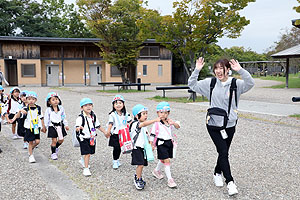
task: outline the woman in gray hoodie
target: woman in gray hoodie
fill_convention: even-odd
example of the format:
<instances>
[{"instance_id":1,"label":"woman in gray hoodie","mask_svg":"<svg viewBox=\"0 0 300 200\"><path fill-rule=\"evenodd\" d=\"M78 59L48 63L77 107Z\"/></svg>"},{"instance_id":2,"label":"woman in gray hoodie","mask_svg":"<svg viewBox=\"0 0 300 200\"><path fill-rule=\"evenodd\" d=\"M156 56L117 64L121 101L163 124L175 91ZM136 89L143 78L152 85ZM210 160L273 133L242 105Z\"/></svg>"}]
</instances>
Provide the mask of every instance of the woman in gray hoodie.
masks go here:
<instances>
[{"instance_id":1,"label":"woman in gray hoodie","mask_svg":"<svg viewBox=\"0 0 300 200\"><path fill-rule=\"evenodd\" d=\"M229 195L234 195L238 193L236 185L231 174L230 166L228 158L228 151L234 134L237 121L237 107L240 95L250 90L254 85L254 81L249 72L243 69L238 62L239 61L232 59L230 62L226 59L218 60L213 67L213 71L216 78L216 82L211 92L211 84L212 78L208 78L198 81L199 73L205 64L203 58L199 58L196 62L196 68L189 78L188 83L190 89L207 97L210 101L210 108L224 109L228 116L228 110L229 112L228 121L225 129L221 130L214 127L220 126L221 120L220 116L211 115L207 117L207 129L213 142L215 144L218 155L217 163L214 172L214 182L217 187L222 187L223 185L222 172L225 179ZM230 89L233 78L229 76L230 68L235 71L241 76L242 80L236 80L236 92L232 92L231 104L229 103Z\"/></svg>"}]
</instances>

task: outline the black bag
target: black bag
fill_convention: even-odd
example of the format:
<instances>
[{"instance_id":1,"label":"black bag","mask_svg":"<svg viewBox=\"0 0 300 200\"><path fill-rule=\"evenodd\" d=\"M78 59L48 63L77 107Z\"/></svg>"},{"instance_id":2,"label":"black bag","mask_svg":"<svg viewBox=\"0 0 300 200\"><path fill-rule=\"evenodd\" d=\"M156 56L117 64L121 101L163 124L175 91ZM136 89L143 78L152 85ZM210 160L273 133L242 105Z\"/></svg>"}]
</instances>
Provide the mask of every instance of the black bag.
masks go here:
<instances>
[{"instance_id":1,"label":"black bag","mask_svg":"<svg viewBox=\"0 0 300 200\"><path fill-rule=\"evenodd\" d=\"M216 107L209 108L207 114L207 122L208 124L208 120L214 120L214 124L216 125L210 125L210 127L215 129L218 130L222 130L226 128L229 118L230 111L232 100L233 90L235 93L235 97L236 107L237 105L237 94L236 96L237 91L236 80L237 79L233 78L231 83L230 90L229 102L228 109L228 115L227 113L224 109ZM211 80L210 87L210 103L211 105L211 100L212 92L215 86L216 82L216 78L214 76Z\"/></svg>"}]
</instances>

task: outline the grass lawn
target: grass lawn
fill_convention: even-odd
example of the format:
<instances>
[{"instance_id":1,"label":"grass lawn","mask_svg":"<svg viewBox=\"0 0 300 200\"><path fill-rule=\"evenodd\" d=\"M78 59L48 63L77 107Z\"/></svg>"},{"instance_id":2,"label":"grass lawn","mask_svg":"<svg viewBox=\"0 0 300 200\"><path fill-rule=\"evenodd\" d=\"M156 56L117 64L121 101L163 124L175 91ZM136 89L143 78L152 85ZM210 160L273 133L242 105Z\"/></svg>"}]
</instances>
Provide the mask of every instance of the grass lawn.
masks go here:
<instances>
[{"instance_id":1,"label":"grass lawn","mask_svg":"<svg viewBox=\"0 0 300 200\"><path fill-rule=\"evenodd\" d=\"M270 88L285 88L285 83L286 77L267 76L265 77L260 77L260 79L266 80L270 80L279 81L283 83L281 84L268 87ZM300 88L300 80L299 76L300 74L298 73L296 74L289 74L289 88Z\"/></svg>"},{"instance_id":2,"label":"grass lawn","mask_svg":"<svg viewBox=\"0 0 300 200\"><path fill-rule=\"evenodd\" d=\"M293 117L299 119L300 119L300 114L296 114L294 115L289 115L289 117Z\"/></svg>"},{"instance_id":3,"label":"grass lawn","mask_svg":"<svg viewBox=\"0 0 300 200\"><path fill-rule=\"evenodd\" d=\"M96 90L97 92L104 93L140 93L145 92L149 92L152 90L148 90L144 91L144 90L139 91L134 89L131 89L127 90L119 90L121 91L115 90Z\"/></svg>"},{"instance_id":4,"label":"grass lawn","mask_svg":"<svg viewBox=\"0 0 300 200\"><path fill-rule=\"evenodd\" d=\"M159 102L163 101L174 102L188 103L192 103L193 101L192 99L188 100L187 97L166 97L164 98L160 96L156 96L151 98L146 98L152 100ZM195 102L201 102L208 101L206 98L203 100L205 101L203 101L202 96L197 96L197 99L196 97Z\"/></svg>"}]
</instances>

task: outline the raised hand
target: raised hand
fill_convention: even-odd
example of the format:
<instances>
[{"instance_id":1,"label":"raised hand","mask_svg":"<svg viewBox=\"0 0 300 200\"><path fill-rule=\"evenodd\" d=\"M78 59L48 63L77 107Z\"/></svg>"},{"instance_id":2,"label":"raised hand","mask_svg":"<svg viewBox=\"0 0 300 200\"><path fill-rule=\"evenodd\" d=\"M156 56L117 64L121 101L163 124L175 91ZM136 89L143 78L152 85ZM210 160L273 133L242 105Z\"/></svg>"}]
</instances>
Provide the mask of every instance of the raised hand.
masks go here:
<instances>
[{"instance_id":1,"label":"raised hand","mask_svg":"<svg viewBox=\"0 0 300 200\"><path fill-rule=\"evenodd\" d=\"M229 63L230 63L231 67L234 71L238 71L242 68L237 60L231 59Z\"/></svg>"},{"instance_id":2,"label":"raised hand","mask_svg":"<svg viewBox=\"0 0 300 200\"><path fill-rule=\"evenodd\" d=\"M203 67L205 63L204 60L205 59L201 57L197 59L196 64L196 68L197 70L201 70Z\"/></svg>"}]
</instances>

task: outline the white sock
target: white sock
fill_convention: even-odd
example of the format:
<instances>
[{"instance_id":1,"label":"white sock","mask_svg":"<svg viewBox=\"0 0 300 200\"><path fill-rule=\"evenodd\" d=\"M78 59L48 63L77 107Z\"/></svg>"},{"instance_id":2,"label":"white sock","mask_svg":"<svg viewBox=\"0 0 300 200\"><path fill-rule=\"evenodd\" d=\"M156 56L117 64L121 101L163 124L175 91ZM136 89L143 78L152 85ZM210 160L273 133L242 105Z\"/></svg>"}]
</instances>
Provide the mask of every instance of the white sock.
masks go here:
<instances>
[{"instance_id":1,"label":"white sock","mask_svg":"<svg viewBox=\"0 0 300 200\"><path fill-rule=\"evenodd\" d=\"M164 167L164 163L162 163L159 159L159 163L158 161L156 168L154 169L157 171L162 171L160 170Z\"/></svg>"},{"instance_id":2,"label":"white sock","mask_svg":"<svg viewBox=\"0 0 300 200\"><path fill-rule=\"evenodd\" d=\"M164 164L165 166L165 172L168 179L168 180L172 179L171 174L170 167L170 163L166 163Z\"/></svg>"}]
</instances>

